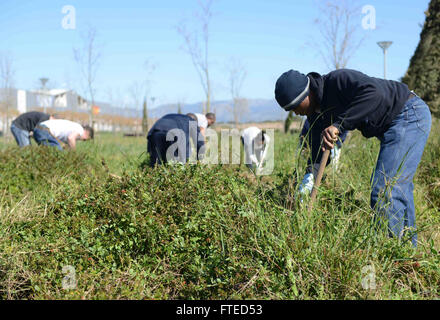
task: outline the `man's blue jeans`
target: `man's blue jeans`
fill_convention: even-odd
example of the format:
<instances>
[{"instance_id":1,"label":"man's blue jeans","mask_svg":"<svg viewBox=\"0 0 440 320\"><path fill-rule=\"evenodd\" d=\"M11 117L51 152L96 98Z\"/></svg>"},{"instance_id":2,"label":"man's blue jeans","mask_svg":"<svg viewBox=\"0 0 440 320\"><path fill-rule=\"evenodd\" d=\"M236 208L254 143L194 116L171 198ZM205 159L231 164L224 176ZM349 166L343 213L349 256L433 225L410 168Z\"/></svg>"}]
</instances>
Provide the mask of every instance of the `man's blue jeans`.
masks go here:
<instances>
[{"instance_id":1,"label":"man's blue jeans","mask_svg":"<svg viewBox=\"0 0 440 320\"><path fill-rule=\"evenodd\" d=\"M407 101L402 111L394 120L386 132L378 137L381 143L379 156L372 178L371 206L376 210L376 221L380 227L387 223L390 236L394 236L400 239L406 234L411 238L413 246L417 246L417 238L415 216L415 210L413 194L413 178L423 153L431 128L431 115L429 107L417 96Z\"/></svg>"},{"instance_id":2,"label":"man's blue jeans","mask_svg":"<svg viewBox=\"0 0 440 320\"><path fill-rule=\"evenodd\" d=\"M52 146L57 148L62 151L63 149L61 145L48 131L36 128L35 128L33 132L34 134L34 138L39 145Z\"/></svg>"},{"instance_id":3,"label":"man's blue jeans","mask_svg":"<svg viewBox=\"0 0 440 320\"><path fill-rule=\"evenodd\" d=\"M17 143L20 147L24 147L29 145L31 144L30 139L30 135L28 131L23 129L19 128L13 124L12 123L10 129Z\"/></svg>"}]
</instances>

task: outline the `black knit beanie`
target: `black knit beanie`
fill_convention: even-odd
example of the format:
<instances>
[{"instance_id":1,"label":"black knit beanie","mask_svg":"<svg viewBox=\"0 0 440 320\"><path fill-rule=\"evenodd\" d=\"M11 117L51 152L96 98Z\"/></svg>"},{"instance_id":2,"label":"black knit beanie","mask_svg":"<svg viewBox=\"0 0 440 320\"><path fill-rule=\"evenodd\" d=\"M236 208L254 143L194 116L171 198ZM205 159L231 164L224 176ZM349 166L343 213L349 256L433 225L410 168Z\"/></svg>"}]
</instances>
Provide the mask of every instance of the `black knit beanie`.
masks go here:
<instances>
[{"instance_id":1,"label":"black knit beanie","mask_svg":"<svg viewBox=\"0 0 440 320\"><path fill-rule=\"evenodd\" d=\"M275 97L279 105L286 111L290 111L294 109L307 97L309 93L310 79L305 75L297 71L293 70L289 70L281 75L277 81L275 89Z\"/></svg>"}]
</instances>

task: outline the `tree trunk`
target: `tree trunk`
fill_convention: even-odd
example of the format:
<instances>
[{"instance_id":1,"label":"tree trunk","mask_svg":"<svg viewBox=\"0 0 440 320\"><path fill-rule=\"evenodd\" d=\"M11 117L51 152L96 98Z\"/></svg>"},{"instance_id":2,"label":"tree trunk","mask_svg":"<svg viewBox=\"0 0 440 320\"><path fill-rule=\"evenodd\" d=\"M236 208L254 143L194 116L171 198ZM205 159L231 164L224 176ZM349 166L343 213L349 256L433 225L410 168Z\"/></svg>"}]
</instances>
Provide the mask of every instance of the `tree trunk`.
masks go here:
<instances>
[{"instance_id":1,"label":"tree trunk","mask_svg":"<svg viewBox=\"0 0 440 320\"><path fill-rule=\"evenodd\" d=\"M148 132L148 112L146 98L144 99L143 108L143 112L142 129L143 133L145 136Z\"/></svg>"}]
</instances>

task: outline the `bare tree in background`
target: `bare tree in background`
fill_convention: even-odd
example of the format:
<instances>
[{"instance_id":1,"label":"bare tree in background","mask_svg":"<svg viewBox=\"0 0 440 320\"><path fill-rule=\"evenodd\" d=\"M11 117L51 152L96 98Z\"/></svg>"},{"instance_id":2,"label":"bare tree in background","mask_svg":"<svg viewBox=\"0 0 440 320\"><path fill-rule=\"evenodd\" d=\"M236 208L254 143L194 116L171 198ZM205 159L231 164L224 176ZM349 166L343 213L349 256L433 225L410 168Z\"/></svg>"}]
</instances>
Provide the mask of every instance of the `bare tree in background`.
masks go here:
<instances>
[{"instance_id":1,"label":"bare tree in background","mask_svg":"<svg viewBox=\"0 0 440 320\"><path fill-rule=\"evenodd\" d=\"M114 113L114 109L112 108L116 108L117 107L117 103L115 99L114 89L110 87L107 87L106 91L107 100L110 104L112 109L111 111L111 113L110 124L112 129L113 135L116 131L116 123L115 119L116 117Z\"/></svg>"},{"instance_id":2,"label":"bare tree in background","mask_svg":"<svg viewBox=\"0 0 440 320\"><path fill-rule=\"evenodd\" d=\"M0 94L0 100L2 107L4 111L4 134L7 135L9 134L9 122L13 101L13 88L15 71L13 65L13 57L9 54L2 54L0 57L0 72L1 82L0 87L1 91Z\"/></svg>"},{"instance_id":3,"label":"bare tree in background","mask_svg":"<svg viewBox=\"0 0 440 320\"><path fill-rule=\"evenodd\" d=\"M113 88L108 86L106 93L107 99L114 109L112 110L112 114L111 121L113 129L113 133L123 130L123 124L121 121L123 115L120 114L120 110L124 110L126 106L126 99L124 95L119 87Z\"/></svg>"},{"instance_id":4,"label":"bare tree in background","mask_svg":"<svg viewBox=\"0 0 440 320\"><path fill-rule=\"evenodd\" d=\"M365 39L359 35L361 24L361 7L356 4L357 1L349 0L319 0L320 10L320 15L315 21L319 28L322 37L322 41L312 43L310 46L314 49L318 48L319 52L329 69L333 70L347 67L349 61ZM285 121L285 132L287 133L294 118L293 111L290 111Z\"/></svg>"},{"instance_id":5,"label":"bare tree in background","mask_svg":"<svg viewBox=\"0 0 440 320\"><path fill-rule=\"evenodd\" d=\"M142 125L142 131L144 135L147 135L149 130L149 124L147 104L147 100L148 99L144 98L143 107Z\"/></svg>"},{"instance_id":6,"label":"bare tree in background","mask_svg":"<svg viewBox=\"0 0 440 320\"><path fill-rule=\"evenodd\" d=\"M320 15L315 21L319 28L322 38L321 45L318 45L319 51L327 66L331 69L338 69L345 68L351 58L363 42L364 38L359 36L358 33L361 27L361 8L356 3L356 1L342 0L320 0Z\"/></svg>"},{"instance_id":7,"label":"bare tree in background","mask_svg":"<svg viewBox=\"0 0 440 320\"><path fill-rule=\"evenodd\" d=\"M152 88L153 80L152 81L153 74L157 67L157 64L151 61L151 59L147 59L144 63L144 79L143 83L144 93L144 98L147 99L151 99L151 92Z\"/></svg>"},{"instance_id":8,"label":"bare tree in background","mask_svg":"<svg viewBox=\"0 0 440 320\"><path fill-rule=\"evenodd\" d=\"M99 61L101 57L101 50L97 42L97 33L96 29L89 25L87 32L82 36L83 44L83 48L74 48L74 57L80 69L81 73L84 83L85 91L87 95L90 100L91 104L89 112L89 119L90 125L93 125L93 108L92 108L95 104L95 98L96 90L95 85L96 75L99 65Z\"/></svg>"},{"instance_id":9,"label":"bare tree in background","mask_svg":"<svg viewBox=\"0 0 440 320\"><path fill-rule=\"evenodd\" d=\"M177 28L178 33L183 37L185 50L191 57L193 65L197 72L205 94L205 100L203 108L203 113L210 113L212 97L212 91L209 67L209 29L212 16L212 12L211 8L214 0L198 0L199 11L196 14L197 18L200 23L201 34L198 32L189 32L185 23L181 23Z\"/></svg>"},{"instance_id":10,"label":"bare tree in background","mask_svg":"<svg viewBox=\"0 0 440 320\"><path fill-rule=\"evenodd\" d=\"M148 99L151 99L152 75L156 68L156 64L151 62L150 59L147 59L144 64L145 75L142 81L135 81L129 89L131 97L136 109L141 108L143 113L142 121L141 126L143 132L148 131Z\"/></svg>"},{"instance_id":11,"label":"bare tree in background","mask_svg":"<svg viewBox=\"0 0 440 320\"><path fill-rule=\"evenodd\" d=\"M141 107L144 92L144 87L142 83L140 82L134 81L129 90L130 96L131 94L132 104L134 105L135 109L139 109ZM138 126L136 126L135 130L137 134L138 132Z\"/></svg>"},{"instance_id":12,"label":"bare tree in background","mask_svg":"<svg viewBox=\"0 0 440 320\"><path fill-rule=\"evenodd\" d=\"M241 96L241 90L245 79L247 74L246 69L240 61L236 59L231 59L229 65L229 88L232 99L233 104L232 108L232 112L235 125L237 128L241 117L248 111L248 104L247 100Z\"/></svg>"},{"instance_id":13,"label":"bare tree in background","mask_svg":"<svg viewBox=\"0 0 440 320\"><path fill-rule=\"evenodd\" d=\"M176 110L177 114L183 114L183 109L185 105L185 100L187 99L183 97L179 97L177 100L176 104L175 102Z\"/></svg>"}]
</instances>

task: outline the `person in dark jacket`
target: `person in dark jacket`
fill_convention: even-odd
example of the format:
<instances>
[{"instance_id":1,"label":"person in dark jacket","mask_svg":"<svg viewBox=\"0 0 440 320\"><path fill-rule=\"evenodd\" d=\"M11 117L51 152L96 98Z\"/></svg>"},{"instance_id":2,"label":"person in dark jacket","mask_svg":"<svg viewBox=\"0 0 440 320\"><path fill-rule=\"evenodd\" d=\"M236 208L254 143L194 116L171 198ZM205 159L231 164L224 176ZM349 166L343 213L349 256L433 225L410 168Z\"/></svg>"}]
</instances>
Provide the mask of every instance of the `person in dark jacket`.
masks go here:
<instances>
[{"instance_id":1,"label":"person in dark jacket","mask_svg":"<svg viewBox=\"0 0 440 320\"><path fill-rule=\"evenodd\" d=\"M51 119L55 119L54 117L48 114L42 112L33 111L24 113L17 117L12 123L10 129L18 145L21 147L27 146L31 144L30 137L30 133L33 132L38 123Z\"/></svg>"},{"instance_id":2,"label":"person in dark jacket","mask_svg":"<svg viewBox=\"0 0 440 320\"><path fill-rule=\"evenodd\" d=\"M403 83L371 77L355 70L341 69L323 75L313 72L305 75L293 70L288 71L281 75L276 84L275 93L276 100L284 110L309 117L317 116L316 122L323 128L322 135L323 142L318 158L322 157L322 151L333 148L339 134L344 131L358 129L366 138L377 137L381 142L378 159L371 180L372 189L370 203L376 211L376 220L379 225L386 220L390 236L401 238L407 234L415 247L417 243L415 212L413 193L413 178L421 158L431 127L431 114L427 104Z\"/></svg>"},{"instance_id":3,"label":"person in dark jacket","mask_svg":"<svg viewBox=\"0 0 440 320\"><path fill-rule=\"evenodd\" d=\"M193 114L184 115L180 114L168 114L158 120L149 131L147 137L148 142L147 146L147 150L150 155L150 166L153 167L157 164L167 163L171 160L182 163L186 163L191 155L190 137L197 148L197 159L201 158L204 152L204 139L197 124L197 117Z\"/></svg>"}]
</instances>

